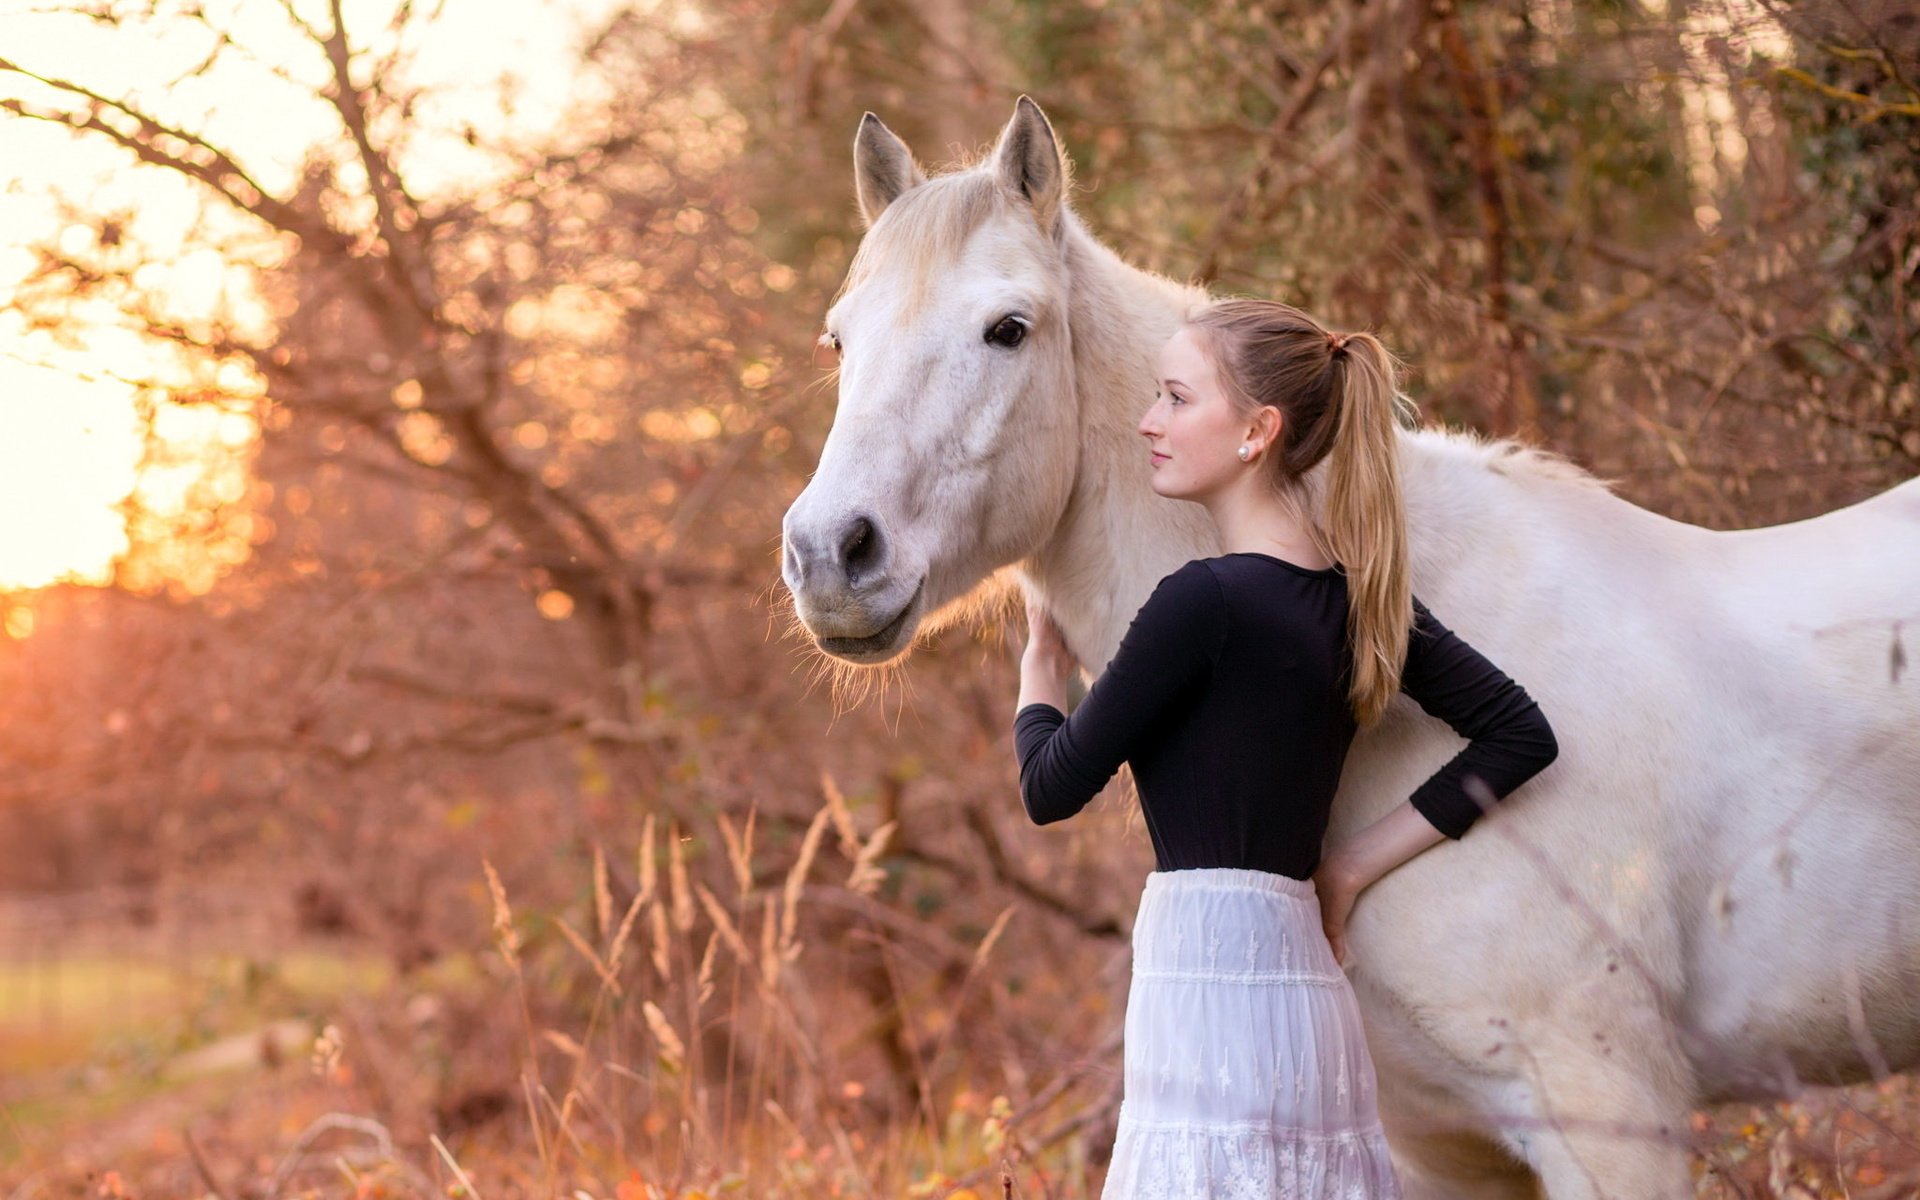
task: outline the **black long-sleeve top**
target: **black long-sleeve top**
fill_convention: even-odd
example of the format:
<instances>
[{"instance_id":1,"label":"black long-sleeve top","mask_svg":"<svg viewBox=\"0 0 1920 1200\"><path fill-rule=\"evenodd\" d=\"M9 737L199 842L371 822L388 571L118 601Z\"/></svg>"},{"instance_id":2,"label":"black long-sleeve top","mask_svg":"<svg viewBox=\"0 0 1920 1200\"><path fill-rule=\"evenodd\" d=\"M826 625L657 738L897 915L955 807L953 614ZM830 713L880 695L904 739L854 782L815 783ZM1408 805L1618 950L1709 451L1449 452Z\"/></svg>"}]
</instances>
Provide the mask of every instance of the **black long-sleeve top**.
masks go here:
<instances>
[{"instance_id":1,"label":"black long-sleeve top","mask_svg":"<svg viewBox=\"0 0 1920 1200\"><path fill-rule=\"evenodd\" d=\"M1340 564L1315 571L1257 551L1190 561L1163 579L1133 620L1114 657L1070 718L1048 703L1028 703L1014 717L1022 798L1030 818L1042 825L1079 812L1126 761L1131 764L1160 871L1210 867L1253 868L1307 880L1318 864L1331 804L1356 726L1348 697L1347 580ZM1468 787L1475 778L1497 799L1509 794L1555 759L1558 748L1550 725L1526 691L1438 621L1417 597L1400 688L1470 742L1411 794L1412 805L1448 837L1460 838L1482 811Z\"/></svg>"}]
</instances>

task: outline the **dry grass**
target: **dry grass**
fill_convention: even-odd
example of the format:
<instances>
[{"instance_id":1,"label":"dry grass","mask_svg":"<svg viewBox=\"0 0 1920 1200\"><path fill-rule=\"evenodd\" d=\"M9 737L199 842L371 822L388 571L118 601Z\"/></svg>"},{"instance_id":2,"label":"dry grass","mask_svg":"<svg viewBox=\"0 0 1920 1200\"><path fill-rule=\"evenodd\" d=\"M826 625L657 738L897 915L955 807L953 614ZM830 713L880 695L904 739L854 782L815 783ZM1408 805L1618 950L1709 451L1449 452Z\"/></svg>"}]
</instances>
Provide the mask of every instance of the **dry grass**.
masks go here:
<instances>
[{"instance_id":1,"label":"dry grass","mask_svg":"<svg viewBox=\"0 0 1920 1200\"><path fill-rule=\"evenodd\" d=\"M486 938L477 984L411 991L402 980L362 996L334 997L314 1057L215 1088L151 1095L99 1114L67 1151L0 1174L0 1192L13 1197L207 1195L240 1197L693 1200L703 1197L1035 1197L1088 1200L1096 1194L1118 1094L1117 1011L1068 1006L1045 986L1111 993L1084 938L1061 960L1017 905L978 896L988 917L957 939L889 887L891 822L860 815L827 777L811 814L719 814L697 831L649 817L630 851L575 860L576 886L544 904L520 897L489 861L479 871ZM1796 1104L1698 1114L1701 1200L1891 1200L1920 1193L1920 1096L1907 1078L1807 1096ZM432 1089L420 1083L430 1062L443 1064ZM860 988L849 965L872 974Z\"/></svg>"},{"instance_id":2,"label":"dry grass","mask_svg":"<svg viewBox=\"0 0 1920 1200\"><path fill-rule=\"evenodd\" d=\"M595 854L584 930L560 913L538 921L521 914L491 866L485 867L493 915L493 944L520 1019L516 1119L527 1145L500 1154L495 1135L468 1141L463 1165L480 1195L585 1195L633 1200L736 1194L760 1197L987 1194L1083 1196L1085 1187L1066 1178L1086 1149L1043 1159L1049 1140L1029 1134L1049 1118L1072 1134L1073 1089L1055 1085L1046 1104L1025 1106L1018 1126L1012 1101L964 1086L966 1027L994 1017L993 961L1016 911L1005 906L967 955L957 982L917 968L923 955L877 914L892 821L864 831L831 777L822 779L823 801L782 863L756 845L760 814L716 818L713 831L723 852L702 863L726 881L716 887L690 869L685 831L648 822L641 834L635 890L616 905L603 853ZM816 938L853 938L885 975L894 1007L875 1021L850 1029L806 967ZM901 1031L910 1101L903 1111L871 1101L857 1066L890 1029ZM572 1029L547 1024L552 997L540 994L557 972L575 988ZM554 933L543 947L526 930L537 924Z\"/></svg>"}]
</instances>

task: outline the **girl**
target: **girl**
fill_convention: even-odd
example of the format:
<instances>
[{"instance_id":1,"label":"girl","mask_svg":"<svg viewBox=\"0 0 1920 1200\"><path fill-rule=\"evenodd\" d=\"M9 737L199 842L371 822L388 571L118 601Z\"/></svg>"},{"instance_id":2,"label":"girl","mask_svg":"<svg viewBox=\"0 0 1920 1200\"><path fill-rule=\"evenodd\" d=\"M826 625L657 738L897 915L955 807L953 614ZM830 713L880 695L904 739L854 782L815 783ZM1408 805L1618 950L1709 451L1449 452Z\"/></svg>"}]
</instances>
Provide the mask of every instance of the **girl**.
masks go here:
<instances>
[{"instance_id":1,"label":"girl","mask_svg":"<svg viewBox=\"0 0 1920 1200\"><path fill-rule=\"evenodd\" d=\"M1383 874L1443 838L1463 836L1485 804L1510 793L1556 757L1554 733L1528 693L1440 623L1411 592L1404 511L1397 469L1397 363L1370 333L1332 334L1294 307L1259 300L1224 300L1199 309L1159 352L1160 393L1138 428L1149 443L1155 492L1206 506L1227 553L1189 562L1160 581L1072 718L1064 716L1066 677L1077 666L1048 615L1032 603L1015 728L1023 803L1036 824L1076 814L1126 761L1131 764L1157 862L1141 894L1124 1036L1124 1098L1103 1200L1198 1200L1202 1197L1385 1200L1400 1196L1377 1115L1374 1071L1344 964L1344 923L1357 895ZM1321 859L1329 809L1355 729L1377 719L1400 689L1470 742L1387 817ZM1321 526L1306 518L1305 474L1326 458Z\"/></svg>"}]
</instances>

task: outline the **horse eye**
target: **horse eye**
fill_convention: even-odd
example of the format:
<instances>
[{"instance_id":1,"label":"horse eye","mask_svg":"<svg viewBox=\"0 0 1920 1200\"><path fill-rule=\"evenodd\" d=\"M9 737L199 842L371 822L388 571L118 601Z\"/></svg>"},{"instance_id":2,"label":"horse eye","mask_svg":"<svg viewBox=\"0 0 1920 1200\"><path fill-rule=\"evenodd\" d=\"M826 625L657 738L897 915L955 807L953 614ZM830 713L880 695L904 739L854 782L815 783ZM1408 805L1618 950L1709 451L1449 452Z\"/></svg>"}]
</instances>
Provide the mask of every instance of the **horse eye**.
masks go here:
<instances>
[{"instance_id":1,"label":"horse eye","mask_svg":"<svg viewBox=\"0 0 1920 1200\"><path fill-rule=\"evenodd\" d=\"M1003 318L986 333L986 341L992 344L1010 348L1019 346L1027 334L1027 325L1017 317L1009 316Z\"/></svg>"}]
</instances>

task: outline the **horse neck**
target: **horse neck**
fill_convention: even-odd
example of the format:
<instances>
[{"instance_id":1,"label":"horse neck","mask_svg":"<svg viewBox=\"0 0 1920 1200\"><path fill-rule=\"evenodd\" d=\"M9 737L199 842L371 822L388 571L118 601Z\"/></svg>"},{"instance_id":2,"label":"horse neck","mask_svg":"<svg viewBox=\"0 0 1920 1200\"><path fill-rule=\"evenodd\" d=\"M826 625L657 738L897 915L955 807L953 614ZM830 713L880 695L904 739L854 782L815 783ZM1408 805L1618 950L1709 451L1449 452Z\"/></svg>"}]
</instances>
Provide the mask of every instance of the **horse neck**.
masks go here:
<instances>
[{"instance_id":1,"label":"horse neck","mask_svg":"<svg viewBox=\"0 0 1920 1200\"><path fill-rule=\"evenodd\" d=\"M1413 589L1430 607L1449 608L1448 598L1460 594L1463 580L1468 575L1502 579L1512 585L1527 573L1531 532L1541 521L1512 479L1490 473L1470 449L1463 455L1450 434L1438 429L1399 433L1401 488L1406 509L1409 571Z\"/></svg>"},{"instance_id":2,"label":"horse neck","mask_svg":"<svg viewBox=\"0 0 1920 1200\"><path fill-rule=\"evenodd\" d=\"M1159 579L1190 559L1219 553L1218 533L1200 505L1169 502L1151 491L1137 427L1160 345L1177 329L1189 304L1206 300L1206 293L1125 263L1067 212L1064 251L1072 277L1070 315L1081 444L1068 506L1050 538L1021 568L1037 586L1087 667L1098 672L1112 655L1132 617ZM1594 532L1642 518L1671 525L1603 491L1549 478L1520 483L1521 465L1489 470L1485 454L1468 436L1426 429L1399 433L1413 585L1417 594L1436 609L1470 605L1485 613L1523 603L1544 544L1572 539L1598 550L1608 537ZM1325 462L1305 478L1309 511L1320 516Z\"/></svg>"},{"instance_id":3,"label":"horse neck","mask_svg":"<svg viewBox=\"0 0 1920 1200\"><path fill-rule=\"evenodd\" d=\"M1068 211L1063 250L1071 277L1070 321L1075 395L1059 402L1074 404L1082 434L1070 497L1059 523L1044 544L1021 568L1036 585L1083 662L1097 673L1111 656L1135 612L1159 579L1190 559L1218 553L1217 532L1198 505L1171 503L1151 490L1138 422L1150 399L1146 384L1157 374L1157 350L1179 326L1186 306L1205 297L1205 293L1131 266L1098 241Z\"/></svg>"}]
</instances>

